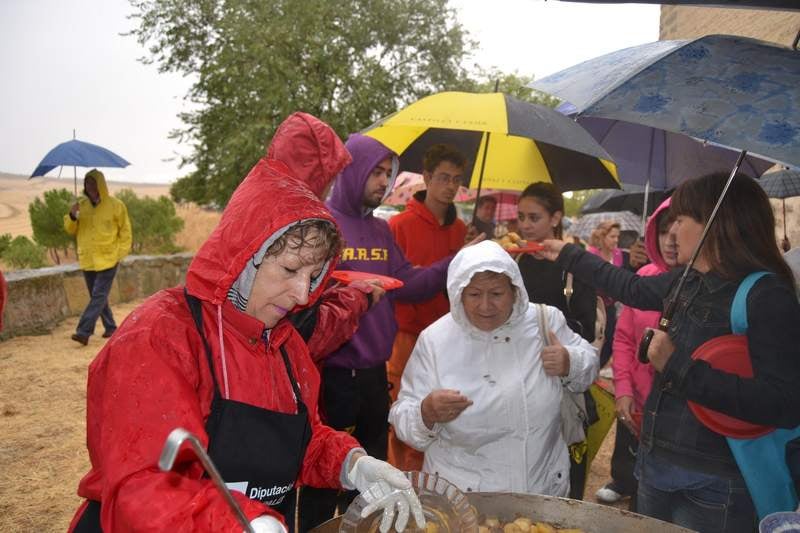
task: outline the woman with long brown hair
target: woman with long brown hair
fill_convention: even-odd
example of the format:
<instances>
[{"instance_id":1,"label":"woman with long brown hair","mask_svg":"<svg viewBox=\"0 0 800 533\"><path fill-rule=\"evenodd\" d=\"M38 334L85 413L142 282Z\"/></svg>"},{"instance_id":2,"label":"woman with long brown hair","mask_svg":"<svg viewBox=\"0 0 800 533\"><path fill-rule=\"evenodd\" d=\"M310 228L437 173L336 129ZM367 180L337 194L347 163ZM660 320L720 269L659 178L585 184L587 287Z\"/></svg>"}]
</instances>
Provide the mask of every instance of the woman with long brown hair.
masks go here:
<instances>
[{"instance_id":1,"label":"woman with long brown hair","mask_svg":"<svg viewBox=\"0 0 800 533\"><path fill-rule=\"evenodd\" d=\"M697 259L684 282L668 332L656 331L647 355L656 371L652 388L646 400L636 472L639 480L638 512L696 530L725 532L754 531L757 516L753 500L726 437L708 428L693 414L689 401L751 424L790 429L800 425L800 314L792 272L780 254L774 231L774 217L767 197L755 180L739 175L733 181ZM650 277L636 276L562 241L546 241L543 255L626 304L640 309L661 310L674 289L681 270ZM717 174L682 183L673 195L670 214L676 218L670 230L676 240L678 263L687 264L728 177ZM750 379L716 369L704 361L692 358L696 349L708 341L731 333L731 305L744 276L763 271L769 272L754 283L746 298L747 340L754 375Z\"/></svg>"}]
</instances>

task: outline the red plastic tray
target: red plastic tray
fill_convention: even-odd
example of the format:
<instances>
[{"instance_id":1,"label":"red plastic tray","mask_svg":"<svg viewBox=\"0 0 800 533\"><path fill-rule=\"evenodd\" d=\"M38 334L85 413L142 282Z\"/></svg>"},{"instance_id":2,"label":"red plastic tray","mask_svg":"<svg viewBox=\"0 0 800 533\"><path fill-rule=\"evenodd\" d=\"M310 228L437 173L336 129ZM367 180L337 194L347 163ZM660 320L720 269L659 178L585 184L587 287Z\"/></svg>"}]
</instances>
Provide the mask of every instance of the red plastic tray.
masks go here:
<instances>
[{"instance_id":1,"label":"red plastic tray","mask_svg":"<svg viewBox=\"0 0 800 533\"><path fill-rule=\"evenodd\" d=\"M506 251L512 254L521 253L533 253L538 252L544 250L544 246L540 243L536 242L528 242L524 247L506 249Z\"/></svg>"},{"instance_id":2,"label":"red plastic tray","mask_svg":"<svg viewBox=\"0 0 800 533\"><path fill-rule=\"evenodd\" d=\"M753 372L747 342L747 337L743 335L725 335L710 340L698 347L692 355L693 359L705 361L713 368L748 378L753 376ZM757 438L770 432L776 428L746 422L692 402L688 400L688 406L695 416L708 428L724 436L745 439Z\"/></svg>"},{"instance_id":3,"label":"red plastic tray","mask_svg":"<svg viewBox=\"0 0 800 533\"><path fill-rule=\"evenodd\" d=\"M331 277L336 280L345 284L348 284L355 281L377 280L385 290L393 290L401 287L405 284L401 280L391 277L368 272L353 271L345 270L336 270L331 273Z\"/></svg>"}]
</instances>

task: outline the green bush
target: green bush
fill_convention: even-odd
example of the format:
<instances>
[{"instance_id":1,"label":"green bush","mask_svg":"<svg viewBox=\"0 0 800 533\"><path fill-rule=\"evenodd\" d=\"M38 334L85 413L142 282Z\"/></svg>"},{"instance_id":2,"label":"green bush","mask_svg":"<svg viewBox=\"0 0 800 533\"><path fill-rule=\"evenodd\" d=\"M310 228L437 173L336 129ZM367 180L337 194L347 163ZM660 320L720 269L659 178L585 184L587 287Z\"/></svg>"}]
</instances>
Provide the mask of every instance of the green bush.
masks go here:
<instances>
[{"instance_id":1,"label":"green bush","mask_svg":"<svg viewBox=\"0 0 800 533\"><path fill-rule=\"evenodd\" d=\"M60 263L59 249L65 254L68 247L74 245L75 241L73 237L66 233L63 221L64 215L68 213L75 200L72 194L66 188L49 190L44 192L44 202L37 197L28 207L33 233L34 241L47 249L56 265Z\"/></svg>"},{"instance_id":2,"label":"green bush","mask_svg":"<svg viewBox=\"0 0 800 533\"><path fill-rule=\"evenodd\" d=\"M45 266L45 248L35 243L24 236L18 236L12 240L10 244L3 254L3 259L13 267L18 269L31 268L40 268Z\"/></svg>"},{"instance_id":3,"label":"green bush","mask_svg":"<svg viewBox=\"0 0 800 533\"><path fill-rule=\"evenodd\" d=\"M2 257L12 241L12 236L8 232L4 234L0 235L0 257Z\"/></svg>"},{"instance_id":4,"label":"green bush","mask_svg":"<svg viewBox=\"0 0 800 533\"><path fill-rule=\"evenodd\" d=\"M136 254L149 253L174 253L181 250L174 242L175 235L184 227L184 221L176 215L175 205L168 197L162 196L156 199L145 197L140 198L131 189L123 189L117 193L116 197L125 203L131 223L133 236L132 252Z\"/></svg>"}]
</instances>

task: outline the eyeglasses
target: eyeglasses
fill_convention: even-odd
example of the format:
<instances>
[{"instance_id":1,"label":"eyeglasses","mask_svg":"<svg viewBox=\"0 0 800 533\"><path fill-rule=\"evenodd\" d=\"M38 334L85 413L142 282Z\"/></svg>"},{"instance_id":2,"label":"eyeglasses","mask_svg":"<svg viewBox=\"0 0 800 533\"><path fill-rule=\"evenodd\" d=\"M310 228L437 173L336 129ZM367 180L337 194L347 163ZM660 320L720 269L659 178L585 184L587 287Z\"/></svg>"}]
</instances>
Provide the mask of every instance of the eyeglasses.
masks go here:
<instances>
[{"instance_id":1,"label":"eyeglasses","mask_svg":"<svg viewBox=\"0 0 800 533\"><path fill-rule=\"evenodd\" d=\"M443 184L462 185L462 177L459 175L452 176L448 174L436 174L432 176L432 180L436 181Z\"/></svg>"}]
</instances>

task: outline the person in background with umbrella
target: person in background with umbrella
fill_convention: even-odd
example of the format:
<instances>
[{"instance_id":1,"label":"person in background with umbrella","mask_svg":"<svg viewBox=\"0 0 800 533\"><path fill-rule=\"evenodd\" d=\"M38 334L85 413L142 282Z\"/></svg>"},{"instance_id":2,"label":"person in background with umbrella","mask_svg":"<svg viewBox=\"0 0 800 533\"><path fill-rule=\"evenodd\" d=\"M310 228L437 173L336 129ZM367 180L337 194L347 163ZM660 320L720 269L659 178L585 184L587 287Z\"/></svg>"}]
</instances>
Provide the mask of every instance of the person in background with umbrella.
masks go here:
<instances>
[{"instance_id":1,"label":"person in background with umbrella","mask_svg":"<svg viewBox=\"0 0 800 533\"><path fill-rule=\"evenodd\" d=\"M492 196L481 196L476 203L474 217L471 223L475 228L475 235L484 233L488 239L494 238L495 224L495 213L498 203L496 198Z\"/></svg>"},{"instance_id":2,"label":"person in background with umbrella","mask_svg":"<svg viewBox=\"0 0 800 533\"><path fill-rule=\"evenodd\" d=\"M77 251L80 268L83 272L90 299L79 320L76 331L70 338L85 346L94 332L97 319L100 318L104 327L103 338L111 337L117 327L108 302L109 295L119 261L131 252L132 240L131 225L125 204L109 194L104 175L96 168L86 173L84 180L83 197L73 204L68 214L64 215L64 228L69 235L77 236Z\"/></svg>"},{"instance_id":3,"label":"person in background with umbrella","mask_svg":"<svg viewBox=\"0 0 800 533\"><path fill-rule=\"evenodd\" d=\"M556 307L563 313L569 328L591 344L596 340L597 296L593 287L575 278L556 264L529 254L519 254L516 259L530 301ZM563 235L564 198L552 184L539 182L530 185L521 193L518 205L518 227L523 239L538 242L548 239L561 239ZM592 401L585 390L570 390L564 386L563 395L569 395L567 405L562 399L562 413L563 435L570 452L570 498L582 500L588 467L586 432L591 420L598 417ZM592 417L588 415L587 407L592 410ZM575 412L576 406L581 412Z\"/></svg>"},{"instance_id":4,"label":"person in background with umbrella","mask_svg":"<svg viewBox=\"0 0 800 533\"><path fill-rule=\"evenodd\" d=\"M635 511L636 480L634 474L635 453L645 401L652 385L654 369L650 364L638 362L637 349L645 328L656 328L661 314L657 311L644 311L625 305L619 315L614 337L612 362L616 411L619 420L611 463L612 480L597 491L596 498L603 503L615 503L625 495L634 496L631 501L630 510ZM674 239L669 230L675 219L669 214L670 199L668 198L657 207L646 226L645 245L652 261L637 271L638 276L651 276L664 273L677 266L677 258Z\"/></svg>"},{"instance_id":5,"label":"person in background with umbrella","mask_svg":"<svg viewBox=\"0 0 800 533\"><path fill-rule=\"evenodd\" d=\"M647 355L656 372L650 393L646 400L636 470L638 481L637 508L640 513L703 532L750 532L756 528L756 507L727 438L702 423L694 413L698 405L760 427L796 428L800 423L800 321L800 307L791 270L782 257L776 241L774 216L766 194L753 179L738 175L732 182L695 264L689 271L668 332L655 331ZM626 304L640 309L660 311L682 273L677 269L657 276L641 277L613 265L574 246L553 240L545 241L542 255ZM670 211L676 219L669 231L675 236L678 263L687 264L726 182L727 175L717 174L681 183L672 197ZM769 271L752 286L746 299L747 341L753 377L743 377L716 369L703 360L692 358L698 348L708 341L731 333L731 304L741 282L749 273Z\"/></svg>"},{"instance_id":6,"label":"person in background with umbrella","mask_svg":"<svg viewBox=\"0 0 800 533\"><path fill-rule=\"evenodd\" d=\"M409 201L405 210L391 219L389 225L397 245L412 264L419 266L429 266L443 259L452 257L463 247L467 231L465 223L459 218L453 201L463 181L463 174L467 161L464 155L451 145L435 144L426 151L423 162L423 175L426 189L416 193ZM449 311L449 302L443 290L429 299L417 302L396 302L395 313L398 329L387 366L387 376L391 385L390 394L392 401L396 400L404 370L420 332ZM388 459L390 463L404 471L421 470L423 454L401 442L390 428L388 446Z\"/></svg>"}]
</instances>

